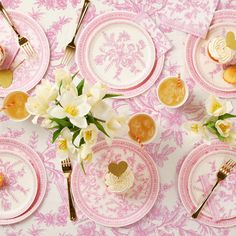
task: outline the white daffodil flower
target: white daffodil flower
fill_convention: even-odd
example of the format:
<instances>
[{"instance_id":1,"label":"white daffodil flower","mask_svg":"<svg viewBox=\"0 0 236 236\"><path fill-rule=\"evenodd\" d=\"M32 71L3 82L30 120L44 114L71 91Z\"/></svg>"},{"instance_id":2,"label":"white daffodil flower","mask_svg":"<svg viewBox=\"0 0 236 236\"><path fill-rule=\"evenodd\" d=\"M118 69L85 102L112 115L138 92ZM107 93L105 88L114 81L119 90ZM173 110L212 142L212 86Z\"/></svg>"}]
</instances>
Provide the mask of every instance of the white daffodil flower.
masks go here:
<instances>
[{"instance_id":1,"label":"white daffodil flower","mask_svg":"<svg viewBox=\"0 0 236 236\"><path fill-rule=\"evenodd\" d=\"M98 82L96 84L92 85L85 81L84 87L83 90L83 94L86 94L88 98L88 101L91 106L95 105L97 103L102 100L102 98L106 95L107 91L107 86L104 85Z\"/></svg>"},{"instance_id":2,"label":"white daffodil flower","mask_svg":"<svg viewBox=\"0 0 236 236\"><path fill-rule=\"evenodd\" d=\"M120 137L124 136L128 134L129 127L128 126L128 120L126 116L117 116L116 114L112 114L107 120L105 124L105 129L109 136L112 138L120 136Z\"/></svg>"},{"instance_id":3,"label":"white daffodil flower","mask_svg":"<svg viewBox=\"0 0 236 236\"><path fill-rule=\"evenodd\" d=\"M83 144L82 146L81 144L79 151L78 149L78 153L79 161L91 162L89 161L91 161L93 157L93 153L91 147L91 145L87 144Z\"/></svg>"},{"instance_id":4,"label":"white daffodil flower","mask_svg":"<svg viewBox=\"0 0 236 236\"><path fill-rule=\"evenodd\" d=\"M61 132L59 137L57 141L59 151L63 152L70 155L74 154L76 150L76 147L73 145L72 140L72 134L68 128L66 126ZM75 141L75 142L77 146L76 139Z\"/></svg>"},{"instance_id":5,"label":"white daffodil flower","mask_svg":"<svg viewBox=\"0 0 236 236\"><path fill-rule=\"evenodd\" d=\"M51 102L55 101L58 95L58 91L56 87L47 80L43 80L40 85L37 86L35 90L35 95L31 97L29 97L26 104L26 108L29 113L36 116L45 117L49 117L47 111Z\"/></svg>"},{"instance_id":6,"label":"white daffodil flower","mask_svg":"<svg viewBox=\"0 0 236 236\"><path fill-rule=\"evenodd\" d=\"M69 118L72 124L80 128L86 128L87 126L87 121L85 117L89 112L91 108L90 104L87 102L87 98L86 95L76 96L72 93L68 91L63 94L62 95L59 101L60 103L61 104L50 108L48 112L53 117L61 119L67 117Z\"/></svg>"},{"instance_id":7,"label":"white daffodil flower","mask_svg":"<svg viewBox=\"0 0 236 236\"><path fill-rule=\"evenodd\" d=\"M219 99L212 95L207 100L205 106L206 104L206 110L209 115L214 116L219 116L229 112L232 111L233 107L231 102L227 101L224 101Z\"/></svg>"},{"instance_id":8,"label":"white daffodil flower","mask_svg":"<svg viewBox=\"0 0 236 236\"><path fill-rule=\"evenodd\" d=\"M91 144L91 145L96 143L98 134L98 130L96 126L94 124L90 124L87 128L81 130L81 135L85 142Z\"/></svg>"},{"instance_id":9,"label":"white daffodil flower","mask_svg":"<svg viewBox=\"0 0 236 236\"><path fill-rule=\"evenodd\" d=\"M224 137L229 137L232 126L232 122L231 122L227 120L218 120L215 124L215 126L217 130L223 138Z\"/></svg>"}]
</instances>

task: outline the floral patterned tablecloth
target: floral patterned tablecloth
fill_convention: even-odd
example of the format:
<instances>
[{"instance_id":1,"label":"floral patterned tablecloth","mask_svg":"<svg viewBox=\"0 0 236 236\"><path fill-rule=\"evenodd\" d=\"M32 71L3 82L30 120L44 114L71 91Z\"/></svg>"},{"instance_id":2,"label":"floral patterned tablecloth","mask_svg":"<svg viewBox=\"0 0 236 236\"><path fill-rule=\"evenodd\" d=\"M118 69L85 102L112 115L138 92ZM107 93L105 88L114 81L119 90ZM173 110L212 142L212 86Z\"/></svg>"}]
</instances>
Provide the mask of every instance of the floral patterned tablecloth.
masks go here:
<instances>
[{"instance_id":1,"label":"floral patterned tablecloth","mask_svg":"<svg viewBox=\"0 0 236 236\"><path fill-rule=\"evenodd\" d=\"M13 138L27 144L39 153L44 162L48 177L48 189L43 203L33 215L23 222L9 226L0 226L0 236L75 236L98 236L113 235L118 236L131 235L135 236L158 235L180 235L203 236L207 235L226 236L236 234L236 226L232 228L218 229L201 224L189 217L178 196L177 184L178 174L182 163L187 154L195 147L200 144L199 138L191 136L180 126L187 120L196 120L202 118L204 111L204 100L209 96L193 80L186 71L184 56L184 49L187 34L173 30L168 26L160 25L160 29L166 34L174 46L171 51L167 54L164 69L159 79L180 73L187 82L190 89L190 97L187 104L182 108L175 111L169 110L161 106L156 97L156 87L158 82L144 94L133 99L121 100L115 100L113 104L114 108L120 111L126 111L130 114L142 111L153 115L158 122L158 134L153 143L144 146L153 158L158 168L161 179L161 189L157 200L151 211L139 222L124 228L109 228L101 226L89 220L78 210L78 221L72 222L68 219L67 206L67 198L66 183L60 168L60 162L56 157L55 146L51 144L51 136L48 131L32 124L30 120L19 123L14 123L1 113L0 118L0 136ZM75 25L82 4L80 0L2 0L3 4L9 9L18 10L28 14L38 21L44 29L50 42L51 52L51 61L46 76L49 80L53 80L53 72L58 66L63 53L63 48L70 39L74 29L68 26ZM93 4L90 9L85 24L99 14L116 9L119 10L124 9L138 13L146 12L155 18L155 4L160 1L148 0L92 0ZM236 0L222 0L217 9L236 9ZM75 65L72 70L76 70Z\"/></svg>"}]
</instances>

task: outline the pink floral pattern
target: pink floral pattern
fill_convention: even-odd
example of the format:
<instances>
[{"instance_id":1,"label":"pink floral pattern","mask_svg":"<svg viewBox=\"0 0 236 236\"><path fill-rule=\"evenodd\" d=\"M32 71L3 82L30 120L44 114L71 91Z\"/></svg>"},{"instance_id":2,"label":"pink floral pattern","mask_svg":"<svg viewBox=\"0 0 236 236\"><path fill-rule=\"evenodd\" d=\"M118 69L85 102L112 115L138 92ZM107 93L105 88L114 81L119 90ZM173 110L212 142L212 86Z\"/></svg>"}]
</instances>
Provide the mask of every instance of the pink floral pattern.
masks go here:
<instances>
[{"instance_id":1,"label":"pink floral pattern","mask_svg":"<svg viewBox=\"0 0 236 236\"><path fill-rule=\"evenodd\" d=\"M114 79L120 81L120 77L122 70L127 68L133 75L136 75L142 71L145 67L144 55L142 51L146 48L144 41L140 40L135 44L130 41L131 38L128 32L124 31L118 34L117 37L113 33L109 35L103 31L103 36L105 41L100 49L100 54L95 57L95 63L98 65L105 65L105 73L114 65L116 69L115 76L114 74Z\"/></svg>"},{"instance_id":2,"label":"pink floral pattern","mask_svg":"<svg viewBox=\"0 0 236 236\"><path fill-rule=\"evenodd\" d=\"M114 108L121 111L125 111L129 114L145 111L154 116L158 124L158 135L154 142L144 147L153 158L157 165L161 180L160 193L155 204L149 213L141 220L129 226L120 228L112 228L104 227L90 220L77 208L78 221L71 223L67 215L67 201L66 182L61 172L60 161L56 157L55 147L51 143L51 134L27 121L20 123L15 123L9 120L4 114L0 114L0 136L9 137L27 144L40 154L46 168L48 177L48 184L47 193L42 204L36 212L25 220L15 225L0 227L0 235L13 236L46 236L50 235L65 236L126 236L130 235L145 236L171 236L201 236L205 235L218 236L226 236L235 235L236 227L224 228L215 228L194 220L188 214L179 198L177 190L177 178L183 162L189 152L203 142L197 138L190 135L183 130L182 125L186 120L192 120L200 119L203 115L204 100L210 95L203 91L185 69L184 53L186 41L186 35L178 31L173 31L170 24L165 25L161 24L160 28L173 45L173 49L166 54L165 64L162 73L156 76L158 80L145 93L132 99L116 100L113 103ZM46 76L50 80L54 79L53 72L58 66L63 55L65 43L63 45L62 40L67 33L67 29L72 26L79 14L82 2L77 0L73 1L21 0L1 0L7 8L23 12L33 17L43 28L49 40L51 52L51 60ZM187 82L191 91L191 95L185 107L178 112L173 112L173 116L165 113L172 113L162 107L156 97L156 90L159 80L179 72ZM158 12L161 12L167 0L93 0L85 21L85 25L99 14L113 10L124 10L141 14L145 12L153 17L153 22L156 23ZM235 9L236 4L235 0L220 0L219 9ZM165 139L160 136L166 132L167 128L169 132ZM74 72L78 70L75 63L71 68ZM178 122L174 119L176 115Z\"/></svg>"}]
</instances>

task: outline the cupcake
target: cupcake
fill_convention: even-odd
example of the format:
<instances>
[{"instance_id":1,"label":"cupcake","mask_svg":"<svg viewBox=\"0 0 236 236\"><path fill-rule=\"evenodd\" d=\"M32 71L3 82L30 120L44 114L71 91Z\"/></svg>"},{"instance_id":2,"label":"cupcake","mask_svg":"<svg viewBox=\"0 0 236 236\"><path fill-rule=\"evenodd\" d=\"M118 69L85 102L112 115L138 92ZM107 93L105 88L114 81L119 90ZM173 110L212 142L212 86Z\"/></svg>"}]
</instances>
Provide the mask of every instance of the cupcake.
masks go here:
<instances>
[{"instance_id":1,"label":"cupcake","mask_svg":"<svg viewBox=\"0 0 236 236\"><path fill-rule=\"evenodd\" d=\"M134 182L134 176L133 172L129 167L127 163L128 162L122 161L117 164L113 162L109 164L108 168L108 172L105 176L105 183L107 187L108 191L115 193L124 193L126 192L133 186Z\"/></svg>"},{"instance_id":2,"label":"cupcake","mask_svg":"<svg viewBox=\"0 0 236 236\"><path fill-rule=\"evenodd\" d=\"M220 64L224 64L228 63L233 59L235 55L235 51L228 47L226 41L227 40L223 37L218 37L214 38L209 41L207 49L209 57L215 62Z\"/></svg>"},{"instance_id":3,"label":"cupcake","mask_svg":"<svg viewBox=\"0 0 236 236\"><path fill-rule=\"evenodd\" d=\"M6 53L4 48L0 45L0 67L2 65L6 57Z\"/></svg>"},{"instance_id":4,"label":"cupcake","mask_svg":"<svg viewBox=\"0 0 236 236\"><path fill-rule=\"evenodd\" d=\"M223 77L223 78L227 83L234 84L236 85L236 65L231 65L233 66L230 66L224 70Z\"/></svg>"}]
</instances>

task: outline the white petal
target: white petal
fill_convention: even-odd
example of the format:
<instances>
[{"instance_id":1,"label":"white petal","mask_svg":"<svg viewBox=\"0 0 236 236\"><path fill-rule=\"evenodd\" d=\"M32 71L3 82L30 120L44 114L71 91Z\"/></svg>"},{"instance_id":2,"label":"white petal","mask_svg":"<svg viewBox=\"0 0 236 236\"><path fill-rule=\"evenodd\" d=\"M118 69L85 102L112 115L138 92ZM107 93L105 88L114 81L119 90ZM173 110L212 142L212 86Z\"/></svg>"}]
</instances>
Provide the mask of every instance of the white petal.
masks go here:
<instances>
[{"instance_id":1,"label":"white petal","mask_svg":"<svg viewBox=\"0 0 236 236\"><path fill-rule=\"evenodd\" d=\"M48 113L53 117L61 119L66 117L66 114L63 108L59 106L54 106L56 107L49 108Z\"/></svg>"},{"instance_id":2,"label":"white petal","mask_svg":"<svg viewBox=\"0 0 236 236\"><path fill-rule=\"evenodd\" d=\"M87 103L83 103L79 105L78 108L79 112L78 116L81 117L82 117L88 114L91 108L91 106Z\"/></svg>"},{"instance_id":3,"label":"white petal","mask_svg":"<svg viewBox=\"0 0 236 236\"><path fill-rule=\"evenodd\" d=\"M67 106L69 104L75 104L75 100L76 98L72 92L68 91L66 91L66 93L65 91L61 97L60 102L63 107Z\"/></svg>"},{"instance_id":4,"label":"white petal","mask_svg":"<svg viewBox=\"0 0 236 236\"><path fill-rule=\"evenodd\" d=\"M85 117L78 117L76 118L70 118L71 123L80 128L86 128L88 124L87 125L87 121Z\"/></svg>"}]
</instances>

